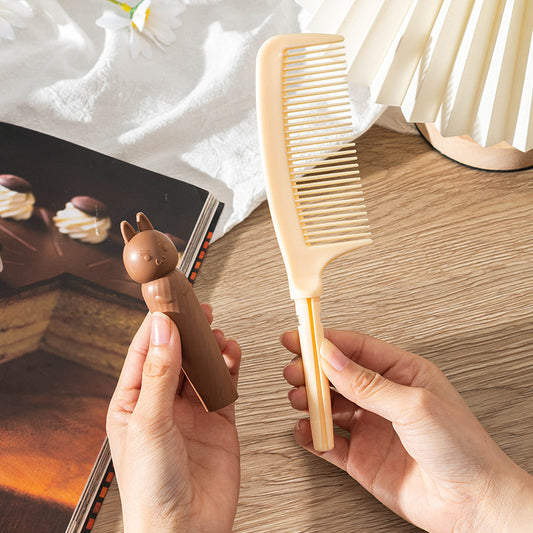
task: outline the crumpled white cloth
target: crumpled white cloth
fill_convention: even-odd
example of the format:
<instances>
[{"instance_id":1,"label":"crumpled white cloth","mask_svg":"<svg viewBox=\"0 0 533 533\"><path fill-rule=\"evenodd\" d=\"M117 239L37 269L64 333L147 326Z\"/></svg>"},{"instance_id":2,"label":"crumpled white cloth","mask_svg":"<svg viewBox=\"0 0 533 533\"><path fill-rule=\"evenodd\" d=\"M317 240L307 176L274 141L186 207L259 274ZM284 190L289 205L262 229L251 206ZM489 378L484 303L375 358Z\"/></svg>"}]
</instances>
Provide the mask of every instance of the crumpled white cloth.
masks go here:
<instances>
[{"instance_id":1,"label":"crumpled white cloth","mask_svg":"<svg viewBox=\"0 0 533 533\"><path fill-rule=\"evenodd\" d=\"M294 0L184 0L186 8L180 16L181 26L175 31L176 41L162 50L153 46L153 58L133 58L129 49L129 32L105 30L95 24L106 10L120 9L106 0L26 0L33 10L33 17L26 19L26 28L15 28L15 39L0 41L0 70L2 77L0 96L0 120L41 131L157 172L206 188L225 204L215 240L241 221L266 198L258 144L255 107L255 58L260 45L271 35L301 31L303 10ZM380 116L382 109L369 111L366 95L356 95L356 131L363 132Z\"/></svg>"}]
</instances>

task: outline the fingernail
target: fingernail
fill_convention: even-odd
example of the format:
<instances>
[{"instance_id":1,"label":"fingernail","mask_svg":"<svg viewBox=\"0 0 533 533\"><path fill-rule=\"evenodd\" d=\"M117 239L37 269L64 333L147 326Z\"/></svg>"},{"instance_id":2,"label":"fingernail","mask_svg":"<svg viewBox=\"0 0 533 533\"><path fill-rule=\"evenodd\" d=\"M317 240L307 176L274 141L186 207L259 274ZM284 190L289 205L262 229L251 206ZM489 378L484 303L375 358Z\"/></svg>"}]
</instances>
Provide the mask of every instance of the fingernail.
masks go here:
<instances>
[{"instance_id":1,"label":"fingernail","mask_svg":"<svg viewBox=\"0 0 533 533\"><path fill-rule=\"evenodd\" d=\"M164 314L159 312L154 312L152 316L151 341L152 345L159 346L168 344L170 341L171 331L170 318Z\"/></svg>"},{"instance_id":2,"label":"fingernail","mask_svg":"<svg viewBox=\"0 0 533 533\"><path fill-rule=\"evenodd\" d=\"M345 368L349 361L349 359L334 345L327 339L323 339L323 340L320 346L320 354L323 359L332 367L337 371L341 371Z\"/></svg>"},{"instance_id":3,"label":"fingernail","mask_svg":"<svg viewBox=\"0 0 533 533\"><path fill-rule=\"evenodd\" d=\"M300 446L305 446L309 445L312 441L312 436L310 427L308 419L301 419L297 421L297 422L294 428L294 433L295 439Z\"/></svg>"}]
</instances>

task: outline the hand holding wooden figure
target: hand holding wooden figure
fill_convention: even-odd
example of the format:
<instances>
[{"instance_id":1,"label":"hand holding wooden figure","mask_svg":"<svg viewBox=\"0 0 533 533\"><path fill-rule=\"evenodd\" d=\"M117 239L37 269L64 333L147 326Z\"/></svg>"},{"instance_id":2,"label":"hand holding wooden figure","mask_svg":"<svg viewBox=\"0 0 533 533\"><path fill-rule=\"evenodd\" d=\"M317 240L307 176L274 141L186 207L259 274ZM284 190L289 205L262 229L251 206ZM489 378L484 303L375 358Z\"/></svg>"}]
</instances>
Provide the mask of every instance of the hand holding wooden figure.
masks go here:
<instances>
[{"instance_id":1,"label":"hand holding wooden figure","mask_svg":"<svg viewBox=\"0 0 533 533\"><path fill-rule=\"evenodd\" d=\"M225 533L231 532L238 502L240 471L239 447L234 406L241 353L238 343L225 337L222 331L210 327L213 318L210 306L199 304L186 277L176 269L178 254L170 239L162 233L154 230L146 217L140 213L137 217L139 233L126 223L121 224L125 241L124 260L129 274L142 285L143 295L150 310L132 341L114 394L109 406L106 427L122 505L124 531L128 533L191 531L214 531ZM190 380L182 383L181 368Z\"/></svg>"}]
</instances>

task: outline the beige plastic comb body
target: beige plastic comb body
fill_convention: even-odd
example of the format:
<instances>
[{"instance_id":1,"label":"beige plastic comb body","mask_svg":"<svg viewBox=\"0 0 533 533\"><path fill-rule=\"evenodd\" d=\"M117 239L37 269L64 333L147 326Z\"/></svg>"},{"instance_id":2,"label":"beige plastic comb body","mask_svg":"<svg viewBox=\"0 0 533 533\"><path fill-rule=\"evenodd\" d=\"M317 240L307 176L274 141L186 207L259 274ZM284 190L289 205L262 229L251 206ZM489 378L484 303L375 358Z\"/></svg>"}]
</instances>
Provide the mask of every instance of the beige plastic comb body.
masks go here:
<instances>
[{"instance_id":1,"label":"beige plastic comb body","mask_svg":"<svg viewBox=\"0 0 533 533\"><path fill-rule=\"evenodd\" d=\"M321 273L330 261L342 254L371 242L358 170L347 82L343 37L335 35L313 34L277 35L264 43L257 57L257 110L263 163L269 207L289 280L290 296L294 300L299 322L299 330L314 448L319 451L333 449L333 428L329 384L321 369L318 351L323 338L323 330L320 317Z\"/></svg>"}]
</instances>

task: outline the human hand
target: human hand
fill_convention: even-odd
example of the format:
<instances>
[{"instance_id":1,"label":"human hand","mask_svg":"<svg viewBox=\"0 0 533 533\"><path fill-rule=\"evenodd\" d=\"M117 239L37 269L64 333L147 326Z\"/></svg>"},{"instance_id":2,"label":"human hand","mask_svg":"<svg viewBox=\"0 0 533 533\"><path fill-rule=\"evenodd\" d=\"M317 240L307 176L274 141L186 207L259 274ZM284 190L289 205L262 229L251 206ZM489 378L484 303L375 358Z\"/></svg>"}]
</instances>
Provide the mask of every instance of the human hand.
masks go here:
<instances>
[{"instance_id":1,"label":"human hand","mask_svg":"<svg viewBox=\"0 0 533 533\"><path fill-rule=\"evenodd\" d=\"M313 450L309 420L300 420L295 429L295 439L303 447L344 470L390 509L421 528L434 532L510 531L515 532L529 531L533 520L533 478L511 461L488 435L459 394L438 368L427 360L364 335L327 329L320 351L323 370L336 390L332 390L333 423L351 433L349 439L335 434L335 449L321 453ZM307 405L301 357L296 357L284 370L285 379L295 387L289 393L289 399L295 410L306 411ZM282 342L289 351L301 355L297 331L282 336Z\"/></svg>"},{"instance_id":2,"label":"human hand","mask_svg":"<svg viewBox=\"0 0 533 533\"><path fill-rule=\"evenodd\" d=\"M178 329L168 317L160 312L147 315L131 344L107 415L107 431L123 509L124 529L127 533L150 532L231 532L237 504L240 481L239 447L233 404L215 412L206 412L196 394L181 372L181 347ZM226 340L221 330L213 330L236 386L241 356L240 347L234 340ZM210 307L202 306L210 324L213 318Z\"/></svg>"}]
</instances>

